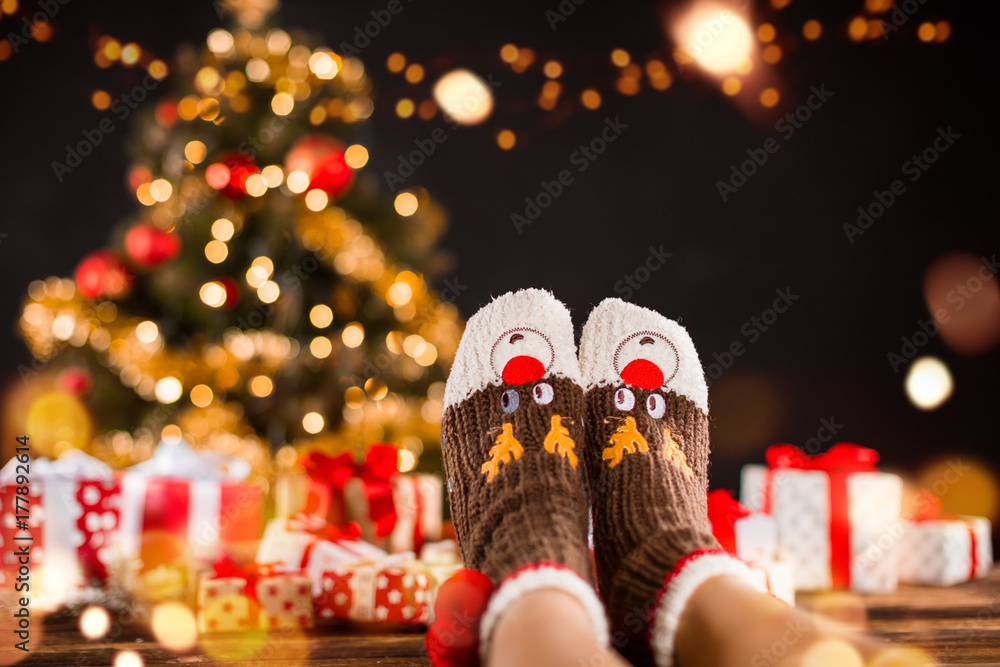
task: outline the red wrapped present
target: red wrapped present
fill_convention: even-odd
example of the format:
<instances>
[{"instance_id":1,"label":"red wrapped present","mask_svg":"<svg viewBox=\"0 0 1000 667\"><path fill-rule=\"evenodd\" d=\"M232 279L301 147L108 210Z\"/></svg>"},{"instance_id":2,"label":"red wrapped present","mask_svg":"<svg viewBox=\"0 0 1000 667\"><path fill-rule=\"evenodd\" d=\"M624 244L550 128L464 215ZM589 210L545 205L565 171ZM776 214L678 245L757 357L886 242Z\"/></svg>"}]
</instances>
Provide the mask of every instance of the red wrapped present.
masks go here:
<instances>
[{"instance_id":1,"label":"red wrapped present","mask_svg":"<svg viewBox=\"0 0 1000 667\"><path fill-rule=\"evenodd\" d=\"M923 585L947 586L986 576L992 568L993 563L991 522L987 518L943 513L940 497L925 489L918 495L916 511L906 525L901 539L900 562L900 582Z\"/></svg>"},{"instance_id":2,"label":"red wrapped present","mask_svg":"<svg viewBox=\"0 0 1000 667\"><path fill-rule=\"evenodd\" d=\"M239 458L212 451L194 451L183 440L174 444L160 443L152 458L127 469L122 476L122 507L120 541L123 554L127 557L139 557L145 534L172 535L178 543L186 545L196 559L209 562L216 560L222 551L252 558L259 540L262 522L263 494L259 486L245 481L250 472L249 464Z\"/></svg>"},{"instance_id":3,"label":"red wrapped present","mask_svg":"<svg viewBox=\"0 0 1000 667\"><path fill-rule=\"evenodd\" d=\"M897 587L902 484L898 476L881 472L877 468L878 452L850 443L838 443L825 453L811 457L792 445L774 445L767 450L768 466L747 465L742 470L741 500L748 507L770 513L778 526L779 559L792 563L797 590L848 589L863 593L890 592Z\"/></svg>"},{"instance_id":4,"label":"red wrapped present","mask_svg":"<svg viewBox=\"0 0 1000 667\"><path fill-rule=\"evenodd\" d=\"M261 576L256 583L257 599L260 605L259 618L260 627L264 629L295 628L313 628L314 618L312 588L309 577L301 573L277 573L269 576Z\"/></svg>"},{"instance_id":5,"label":"red wrapped present","mask_svg":"<svg viewBox=\"0 0 1000 667\"><path fill-rule=\"evenodd\" d=\"M322 581L322 590L316 601L317 614L322 618L404 623L426 623L429 617L431 598L431 579L409 555L397 554L377 562L361 563L325 572Z\"/></svg>"},{"instance_id":6,"label":"red wrapped present","mask_svg":"<svg viewBox=\"0 0 1000 667\"><path fill-rule=\"evenodd\" d=\"M33 589L32 602L42 607L54 607L70 599L75 591L90 580L102 581L107 577L106 565L113 556L120 509L120 489L110 467L79 450L69 450L54 462L44 458L14 457L0 472L0 503L2 507L0 530L3 540L2 562L5 569L18 568L16 552L21 546L29 545L33 579L38 587Z\"/></svg>"}]
</instances>

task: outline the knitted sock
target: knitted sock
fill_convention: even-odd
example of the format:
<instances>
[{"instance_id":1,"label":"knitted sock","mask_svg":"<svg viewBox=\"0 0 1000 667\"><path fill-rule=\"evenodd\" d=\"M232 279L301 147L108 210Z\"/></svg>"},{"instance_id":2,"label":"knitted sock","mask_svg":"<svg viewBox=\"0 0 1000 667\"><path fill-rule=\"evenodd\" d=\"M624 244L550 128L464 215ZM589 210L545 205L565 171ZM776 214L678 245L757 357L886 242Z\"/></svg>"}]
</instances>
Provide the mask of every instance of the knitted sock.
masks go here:
<instances>
[{"instance_id":1,"label":"knitted sock","mask_svg":"<svg viewBox=\"0 0 1000 667\"><path fill-rule=\"evenodd\" d=\"M655 312L612 298L599 303L586 321L580 347L580 360L588 410L588 442L584 454L591 494L598 587L608 609L617 648L635 664L648 664L653 658L649 640L651 626L668 573L689 554L719 548L709 529L707 515L707 472L709 451L707 385L694 345L683 327Z\"/></svg>"},{"instance_id":2,"label":"knitted sock","mask_svg":"<svg viewBox=\"0 0 1000 667\"><path fill-rule=\"evenodd\" d=\"M442 448L453 522L466 566L481 571L497 584L480 624L481 652L487 654L490 631L503 610L523 593L539 588L558 588L577 598L588 611L600 640L607 641L607 619L590 581L591 566L587 544L588 523L581 452L583 447L585 407L569 311L549 293L541 290L523 290L498 297L468 320L445 390L442 429Z\"/></svg>"}]
</instances>

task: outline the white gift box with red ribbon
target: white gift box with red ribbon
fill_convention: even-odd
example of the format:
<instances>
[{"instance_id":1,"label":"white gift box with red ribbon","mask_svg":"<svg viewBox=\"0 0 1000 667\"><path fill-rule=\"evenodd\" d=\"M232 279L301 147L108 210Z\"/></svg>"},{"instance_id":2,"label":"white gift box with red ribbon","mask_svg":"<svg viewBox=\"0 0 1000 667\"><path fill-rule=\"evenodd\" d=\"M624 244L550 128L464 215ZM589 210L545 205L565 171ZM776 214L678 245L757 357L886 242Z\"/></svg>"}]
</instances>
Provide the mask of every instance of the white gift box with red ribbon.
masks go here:
<instances>
[{"instance_id":1,"label":"white gift box with red ribbon","mask_svg":"<svg viewBox=\"0 0 1000 667\"><path fill-rule=\"evenodd\" d=\"M896 589L899 575L899 546L903 528L901 520L902 480L896 475L879 472L875 466L878 455L872 450L848 443L840 443L821 456L810 457L791 445L779 445L769 448L767 455L769 466L744 465L741 477L741 501L746 507L770 513L777 524L779 547L778 559L792 564L797 591L844 589L865 593L890 592Z\"/></svg>"},{"instance_id":2,"label":"white gift box with red ribbon","mask_svg":"<svg viewBox=\"0 0 1000 667\"><path fill-rule=\"evenodd\" d=\"M992 568L993 562L991 521L982 517L960 516L945 517L935 519L907 522L901 541L900 564L900 581L909 584L947 586L986 576Z\"/></svg>"},{"instance_id":3,"label":"white gift box with red ribbon","mask_svg":"<svg viewBox=\"0 0 1000 667\"><path fill-rule=\"evenodd\" d=\"M140 555L143 534L152 530L161 530L177 535L191 546L193 555L198 559L215 560L223 544L252 543L254 548L260 536L263 495L259 486L245 482L251 472L249 463L237 457L213 451L194 451L184 440L174 443L160 442L152 458L131 467L122 474L122 507L119 540L122 552L127 558Z\"/></svg>"},{"instance_id":4,"label":"white gift box with red ribbon","mask_svg":"<svg viewBox=\"0 0 1000 667\"><path fill-rule=\"evenodd\" d=\"M795 606L795 586L794 569L791 563L783 561L763 561L749 564L754 577L758 578L763 588L776 598L785 602L791 606Z\"/></svg>"},{"instance_id":5,"label":"white gift box with red ribbon","mask_svg":"<svg viewBox=\"0 0 1000 667\"><path fill-rule=\"evenodd\" d=\"M106 464L78 450L70 450L54 461L44 458L34 459L25 464L14 457L0 471L0 496L2 504L3 567L16 571L18 564L17 550L23 546L29 546L33 582L32 604L44 608L52 608L69 600L88 578L102 579L106 575L105 566L114 557L115 531L119 522L120 492L112 471ZM26 530L18 528L18 515L25 515ZM28 493L20 496L16 493L19 486ZM28 479L26 484L16 484L19 477Z\"/></svg>"}]
</instances>

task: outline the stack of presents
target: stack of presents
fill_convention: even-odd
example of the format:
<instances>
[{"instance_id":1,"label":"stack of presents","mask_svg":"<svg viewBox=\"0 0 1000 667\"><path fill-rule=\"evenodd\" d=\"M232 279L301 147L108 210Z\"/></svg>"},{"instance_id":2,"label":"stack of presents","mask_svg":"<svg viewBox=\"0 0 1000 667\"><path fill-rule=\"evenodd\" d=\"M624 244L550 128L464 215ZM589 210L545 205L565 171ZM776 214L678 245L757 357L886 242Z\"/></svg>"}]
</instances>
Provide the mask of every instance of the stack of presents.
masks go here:
<instances>
[{"instance_id":1,"label":"stack of presents","mask_svg":"<svg viewBox=\"0 0 1000 667\"><path fill-rule=\"evenodd\" d=\"M199 629L205 633L264 628L306 628L332 621L424 624L429 621L437 586L462 566L454 540L444 538L442 479L433 475L399 473L395 447L373 444L360 462L349 452L336 457L314 452L302 457L296 470L277 475L267 505L262 487L249 481L250 467L240 459L215 452L195 451L182 441L159 444L152 458L117 474L102 462L75 450L55 460L35 459L26 465L15 458L0 471L2 562L7 577L17 571L17 548L30 543L34 604L44 610L68 604L85 588L105 585L111 577L126 578L148 602L181 599L196 609ZM843 442L813 457L790 445L777 445L767 450L767 464L743 467L740 503L723 490L708 494L710 527L722 546L749 564L774 596L794 604L794 592L841 589L864 593L890 593L901 583L948 586L985 575L993 565L989 519L943 514L936 496L921 494L917 514L903 518L903 483L898 476L878 471L875 451Z\"/></svg>"}]
</instances>

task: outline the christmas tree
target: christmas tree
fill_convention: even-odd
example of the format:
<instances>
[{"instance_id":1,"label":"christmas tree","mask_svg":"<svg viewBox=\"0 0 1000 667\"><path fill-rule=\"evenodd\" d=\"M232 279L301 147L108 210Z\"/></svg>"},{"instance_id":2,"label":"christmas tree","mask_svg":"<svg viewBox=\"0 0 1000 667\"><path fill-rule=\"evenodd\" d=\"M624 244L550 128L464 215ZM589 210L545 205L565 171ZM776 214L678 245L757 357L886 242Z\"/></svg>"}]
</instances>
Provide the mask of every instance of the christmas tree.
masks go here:
<instances>
[{"instance_id":1,"label":"christmas tree","mask_svg":"<svg viewBox=\"0 0 1000 667\"><path fill-rule=\"evenodd\" d=\"M444 378L462 330L456 309L430 289L424 275L443 264L435 244L446 223L443 212L420 187L390 195L364 167L369 157L363 143L375 102L363 62L310 42L309 36L262 25L261 17L242 16L239 27L211 31L204 47L181 49L169 75L173 91L138 109L127 181L137 201L136 210L104 247L85 255L72 277L31 283L18 327L38 363L21 369L23 376L45 373L52 387L25 400L25 424L37 453L55 457L69 447L83 448L120 467L148 457L162 436L182 437L196 447L233 452L251 461L258 476L267 475L273 452L284 464L295 460L297 449L360 449L377 440L401 445L400 468L412 469L426 445L437 446ZM97 43L97 62L133 58L147 69L152 89L168 76L166 64L141 52L129 54L111 37Z\"/></svg>"}]
</instances>

